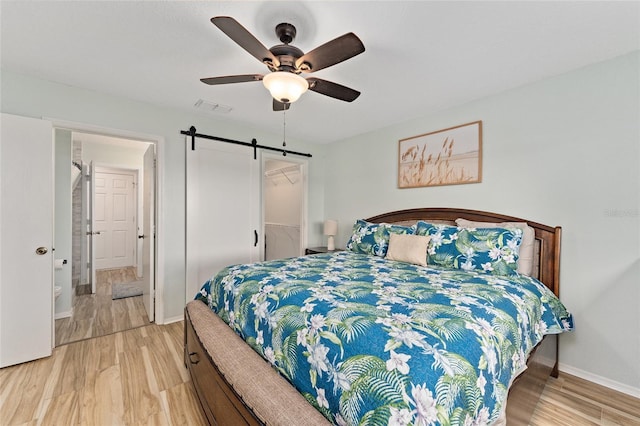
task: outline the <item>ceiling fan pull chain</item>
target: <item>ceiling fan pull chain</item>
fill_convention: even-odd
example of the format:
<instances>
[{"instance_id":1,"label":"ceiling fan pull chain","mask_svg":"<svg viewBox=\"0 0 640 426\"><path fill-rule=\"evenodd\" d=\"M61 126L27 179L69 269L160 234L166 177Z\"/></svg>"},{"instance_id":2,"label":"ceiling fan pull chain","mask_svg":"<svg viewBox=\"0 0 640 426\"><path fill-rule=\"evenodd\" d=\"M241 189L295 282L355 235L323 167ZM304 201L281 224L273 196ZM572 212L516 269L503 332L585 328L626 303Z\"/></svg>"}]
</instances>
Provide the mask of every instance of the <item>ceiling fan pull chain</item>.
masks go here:
<instances>
[{"instance_id":1,"label":"ceiling fan pull chain","mask_svg":"<svg viewBox=\"0 0 640 426\"><path fill-rule=\"evenodd\" d=\"M286 110L283 110L283 142L282 146L285 147L286 147ZM283 151L283 156L286 156L286 151Z\"/></svg>"}]
</instances>

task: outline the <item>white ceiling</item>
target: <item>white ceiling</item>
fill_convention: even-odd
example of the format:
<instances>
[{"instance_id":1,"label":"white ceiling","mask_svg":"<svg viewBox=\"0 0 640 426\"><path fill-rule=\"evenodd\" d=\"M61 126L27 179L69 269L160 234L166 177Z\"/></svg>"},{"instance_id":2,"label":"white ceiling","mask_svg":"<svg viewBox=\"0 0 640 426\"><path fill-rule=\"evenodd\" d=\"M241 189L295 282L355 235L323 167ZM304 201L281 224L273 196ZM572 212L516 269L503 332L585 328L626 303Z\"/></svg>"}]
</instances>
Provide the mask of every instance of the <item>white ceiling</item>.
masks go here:
<instances>
[{"instance_id":1,"label":"white ceiling","mask_svg":"<svg viewBox=\"0 0 640 426\"><path fill-rule=\"evenodd\" d=\"M346 32L354 32L365 43L365 53L313 75L363 92L357 100L349 104L308 91L286 114L287 136L320 143L339 140L470 101L640 49L640 1L601 1L554 2L486 1L366 1L260 2L238 1L0 1L1 30L1 65L4 69L99 92L254 125L277 134L282 132L282 114L271 111L271 98L260 82L210 87L200 82L199 78L236 74L267 73L267 68L224 35L208 20L215 15L233 16L267 47L279 44L273 28L282 21L295 24L299 33L293 44L306 52ZM200 99L232 107L229 113L203 112L193 106Z\"/></svg>"}]
</instances>

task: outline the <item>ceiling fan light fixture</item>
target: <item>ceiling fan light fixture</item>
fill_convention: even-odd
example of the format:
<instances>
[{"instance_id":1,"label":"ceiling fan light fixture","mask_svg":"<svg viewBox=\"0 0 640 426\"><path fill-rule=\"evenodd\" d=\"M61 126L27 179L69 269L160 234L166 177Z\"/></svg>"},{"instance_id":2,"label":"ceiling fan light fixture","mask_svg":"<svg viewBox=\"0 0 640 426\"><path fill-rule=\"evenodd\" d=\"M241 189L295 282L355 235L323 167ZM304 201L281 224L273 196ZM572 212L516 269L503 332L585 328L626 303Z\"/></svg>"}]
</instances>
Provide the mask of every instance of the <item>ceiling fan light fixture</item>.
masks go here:
<instances>
[{"instance_id":1,"label":"ceiling fan light fixture","mask_svg":"<svg viewBox=\"0 0 640 426\"><path fill-rule=\"evenodd\" d=\"M268 74L264 76L263 81L264 86L268 89L274 99L283 103L292 103L299 99L300 96L308 90L309 86L308 82L302 77L300 75L286 71L276 71Z\"/></svg>"}]
</instances>

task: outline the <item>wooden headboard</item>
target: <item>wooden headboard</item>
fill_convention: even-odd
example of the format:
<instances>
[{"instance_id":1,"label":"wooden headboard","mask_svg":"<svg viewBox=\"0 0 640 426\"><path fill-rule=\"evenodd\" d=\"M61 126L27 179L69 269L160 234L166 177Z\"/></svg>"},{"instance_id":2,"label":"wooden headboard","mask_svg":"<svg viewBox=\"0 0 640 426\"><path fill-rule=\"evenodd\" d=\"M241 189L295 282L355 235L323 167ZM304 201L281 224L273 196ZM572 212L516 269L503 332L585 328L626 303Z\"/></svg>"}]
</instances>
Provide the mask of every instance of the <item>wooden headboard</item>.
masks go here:
<instances>
[{"instance_id":1,"label":"wooden headboard","mask_svg":"<svg viewBox=\"0 0 640 426\"><path fill-rule=\"evenodd\" d=\"M486 222L525 222L535 230L536 246L535 252L536 260L534 264L534 276L551 290L559 298L560 254L561 226L554 227L541 224L528 220L500 214L475 210L452 208L418 208L388 212L365 219L370 222L377 223L381 222L411 224L419 220L429 221L435 223L455 224L455 219L462 218L473 221Z\"/></svg>"}]
</instances>

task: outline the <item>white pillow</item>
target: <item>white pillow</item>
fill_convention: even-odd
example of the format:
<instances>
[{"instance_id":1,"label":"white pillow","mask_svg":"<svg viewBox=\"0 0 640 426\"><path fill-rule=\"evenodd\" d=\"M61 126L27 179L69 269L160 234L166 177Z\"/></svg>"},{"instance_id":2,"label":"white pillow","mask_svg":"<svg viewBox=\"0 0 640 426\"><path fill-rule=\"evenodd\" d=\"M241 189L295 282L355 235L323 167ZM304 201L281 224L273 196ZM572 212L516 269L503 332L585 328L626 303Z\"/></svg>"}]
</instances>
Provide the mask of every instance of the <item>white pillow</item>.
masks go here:
<instances>
[{"instance_id":1,"label":"white pillow","mask_svg":"<svg viewBox=\"0 0 640 426\"><path fill-rule=\"evenodd\" d=\"M423 266L427 266L427 249L430 238L429 236L423 236L407 234L402 234L390 233L390 237L386 259L415 264Z\"/></svg>"},{"instance_id":2,"label":"white pillow","mask_svg":"<svg viewBox=\"0 0 640 426\"><path fill-rule=\"evenodd\" d=\"M519 257L517 263L517 272L526 275L531 276L533 272L534 258L535 230L525 222L507 222L495 223L470 221L459 217L455 222L459 227L466 228L517 228L522 229L523 233L522 239L519 250Z\"/></svg>"}]
</instances>

